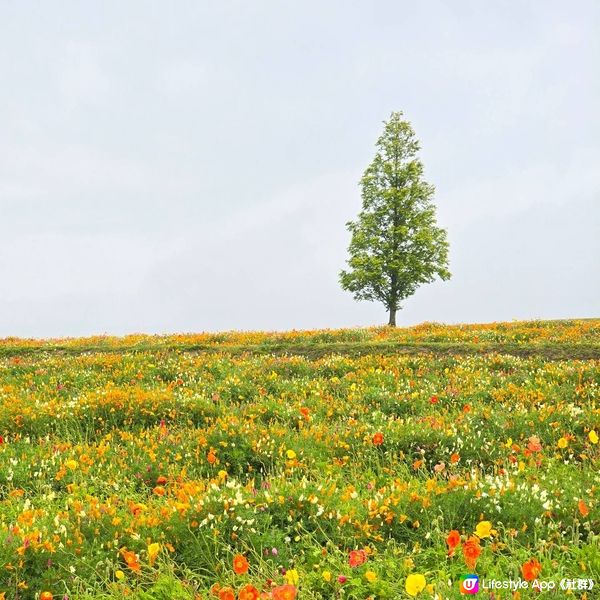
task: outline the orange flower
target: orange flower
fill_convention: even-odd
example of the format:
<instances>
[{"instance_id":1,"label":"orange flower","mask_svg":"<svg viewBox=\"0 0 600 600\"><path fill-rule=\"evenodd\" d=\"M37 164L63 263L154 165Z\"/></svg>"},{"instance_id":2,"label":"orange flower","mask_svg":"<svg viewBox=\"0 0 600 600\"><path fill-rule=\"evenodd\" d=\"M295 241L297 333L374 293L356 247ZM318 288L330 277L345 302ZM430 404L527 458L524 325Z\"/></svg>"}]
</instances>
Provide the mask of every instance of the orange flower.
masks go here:
<instances>
[{"instance_id":1,"label":"orange flower","mask_svg":"<svg viewBox=\"0 0 600 600\"><path fill-rule=\"evenodd\" d=\"M541 452L542 450L540 439L538 436L531 436L528 441L528 445L527 448L532 452Z\"/></svg>"},{"instance_id":2,"label":"orange flower","mask_svg":"<svg viewBox=\"0 0 600 600\"><path fill-rule=\"evenodd\" d=\"M260 596L259 592L252 584L247 584L240 590L238 596L238 600L259 600Z\"/></svg>"},{"instance_id":3,"label":"orange flower","mask_svg":"<svg viewBox=\"0 0 600 600\"><path fill-rule=\"evenodd\" d=\"M578 502L578 509L582 517L586 518L589 514L589 509L584 500L580 499Z\"/></svg>"},{"instance_id":4,"label":"orange flower","mask_svg":"<svg viewBox=\"0 0 600 600\"><path fill-rule=\"evenodd\" d=\"M40 600L52 600L53 598L53 594L49 591L45 591L40 594Z\"/></svg>"},{"instance_id":5,"label":"orange flower","mask_svg":"<svg viewBox=\"0 0 600 600\"><path fill-rule=\"evenodd\" d=\"M541 573L542 568L540 562L536 559L531 559L523 564L521 569L523 577L526 581L532 581L537 579Z\"/></svg>"},{"instance_id":6,"label":"orange flower","mask_svg":"<svg viewBox=\"0 0 600 600\"><path fill-rule=\"evenodd\" d=\"M249 568L249 564L245 556L239 554L234 557L233 562L233 569L235 573L239 575L247 572Z\"/></svg>"},{"instance_id":7,"label":"orange flower","mask_svg":"<svg viewBox=\"0 0 600 600\"><path fill-rule=\"evenodd\" d=\"M221 589L221 587L220 583L216 582L211 586L210 591L211 595L218 596L219 593Z\"/></svg>"},{"instance_id":8,"label":"orange flower","mask_svg":"<svg viewBox=\"0 0 600 600\"><path fill-rule=\"evenodd\" d=\"M380 432L376 432L373 436L372 441L373 445L378 446L383 444L384 438L382 433Z\"/></svg>"},{"instance_id":9,"label":"orange flower","mask_svg":"<svg viewBox=\"0 0 600 600\"><path fill-rule=\"evenodd\" d=\"M128 567L130 569L137 572L142 571L136 555L133 551L127 550L126 548L122 548L120 552Z\"/></svg>"},{"instance_id":10,"label":"orange flower","mask_svg":"<svg viewBox=\"0 0 600 600\"><path fill-rule=\"evenodd\" d=\"M208 464L213 464L216 462L217 458L212 448L208 453L207 456L207 461L210 463Z\"/></svg>"},{"instance_id":11,"label":"orange flower","mask_svg":"<svg viewBox=\"0 0 600 600\"><path fill-rule=\"evenodd\" d=\"M220 589L218 598L220 599L218 600L235 600L235 595L233 589L230 587L225 587Z\"/></svg>"},{"instance_id":12,"label":"orange flower","mask_svg":"<svg viewBox=\"0 0 600 600\"><path fill-rule=\"evenodd\" d=\"M164 496L165 494L165 488L162 486L158 485L153 489L153 493L158 496Z\"/></svg>"},{"instance_id":13,"label":"orange flower","mask_svg":"<svg viewBox=\"0 0 600 600\"><path fill-rule=\"evenodd\" d=\"M156 481L157 485L163 485L168 482L166 477L161 475L161 476L158 477Z\"/></svg>"},{"instance_id":14,"label":"orange flower","mask_svg":"<svg viewBox=\"0 0 600 600\"><path fill-rule=\"evenodd\" d=\"M284 585L273 588L272 593L272 600L294 600L296 597L297 591L295 586L288 584Z\"/></svg>"},{"instance_id":15,"label":"orange flower","mask_svg":"<svg viewBox=\"0 0 600 600\"><path fill-rule=\"evenodd\" d=\"M460 458L460 455L456 452L452 454L450 458L450 462L454 464L459 462Z\"/></svg>"},{"instance_id":16,"label":"orange flower","mask_svg":"<svg viewBox=\"0 0 600 600\"><path fill-rule=\"evenodd\" d=\"M349 565L353 568L357 567L363 564L367 561L367 556L364 550L354 550L349 553Z\"/></svg>"},{"instance_id":17,"label":"orange flower","mask_svg":"<svg viewBox=\"0 0 600 600\"><path fill-rule=\"evenodd\" d=\"M446 538L446 542L449 548L448 555L452 556L456 547L460 542L460 533L456 530L451 530Z\"/></svg>"},{"instance_id":18,"label":"orange flower","mask_svg":"<svg viewBox=\"0 0 600 600\"><path fill-rule=\"evenodd\" d=\"M465 562L469 569L474 570L477 560L481 553L481 549L480 545L479 540L476 536L471 536L463 545L463 554Z\"/></svg>"}]
</instances>

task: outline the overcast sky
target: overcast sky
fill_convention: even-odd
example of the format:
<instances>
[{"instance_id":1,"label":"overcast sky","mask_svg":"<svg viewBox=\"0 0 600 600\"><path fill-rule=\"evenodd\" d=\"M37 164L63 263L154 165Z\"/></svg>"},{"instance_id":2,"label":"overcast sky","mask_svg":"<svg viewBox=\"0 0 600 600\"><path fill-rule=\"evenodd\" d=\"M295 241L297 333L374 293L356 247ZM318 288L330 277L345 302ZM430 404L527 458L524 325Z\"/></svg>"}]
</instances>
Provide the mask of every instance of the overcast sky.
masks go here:
<instances>
[{"instance_id":1,"label":"overcast sky","mask_svg":"<svg viewBox=\"0 0 600 600\"><path fill-rule=\"evenodd\" d=\"M426 180L435 185L439 224L448 228L452 279L420 288L398 315L399 324L600 316L600 4L595 0L521 2L295 1L86 2L36 2L3 0L0 4L0 336L58 336L107 333L335 327L386 323L383 306L356 302L337 285L350 237L344 226L360 209L359 177L374 155L374 143L391 111L402 110L421 141Z\"/></svg>"}]
</instances>

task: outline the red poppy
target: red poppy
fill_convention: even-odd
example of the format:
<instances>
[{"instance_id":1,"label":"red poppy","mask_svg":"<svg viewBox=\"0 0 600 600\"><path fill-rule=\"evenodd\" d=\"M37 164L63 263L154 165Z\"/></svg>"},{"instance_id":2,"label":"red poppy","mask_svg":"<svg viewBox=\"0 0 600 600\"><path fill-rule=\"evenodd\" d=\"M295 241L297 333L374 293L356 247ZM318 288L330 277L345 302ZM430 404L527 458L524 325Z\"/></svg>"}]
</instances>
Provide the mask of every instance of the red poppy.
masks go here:
<instances>
[{"instance_id":1,"label":"red poppy","mask_svg":"<svg viewBox=\"0 0 600 600\"><path fill-rule=\"evenodd\" d=\"M451 530L446 538L446 542L449 548L448 556L453 556L455 548L459 545L460 541L460 533L456 530Z\"/></svg>"},{"instance_id":2,"label":"red poppy","mask_svg":"<svg viewBox=\"0 0 600 600\"><path fill-rule=\"evenodd\" d=\"M349 553L349 557L348 561L350 566L353 568L357 567L363 564L367 561L367 556L365 550L354 550Z\"/></svg>"}]
</instances>

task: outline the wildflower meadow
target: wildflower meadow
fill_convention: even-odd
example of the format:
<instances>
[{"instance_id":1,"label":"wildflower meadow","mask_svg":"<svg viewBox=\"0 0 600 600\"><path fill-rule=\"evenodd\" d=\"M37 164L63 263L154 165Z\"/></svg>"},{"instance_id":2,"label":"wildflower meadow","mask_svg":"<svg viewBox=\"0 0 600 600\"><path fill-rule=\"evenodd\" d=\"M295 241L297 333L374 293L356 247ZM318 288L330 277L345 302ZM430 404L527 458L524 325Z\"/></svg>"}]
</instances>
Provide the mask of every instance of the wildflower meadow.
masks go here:
<instances>
[{"instance_id":1,"label":"wildflower meadow","mask_svg":"<svg viewBox=\"0 0 600 600\"><path fill-rule=\"evenodd\" d=\"M54 340L0 339L0 600L32 599L237 600L461 598L461 577L472 574L483 580L519 580L529 585L518 590L479 591L486 598L593 598L600 584L600 319L459 326L429 324L407 329L380 328L331 331L108 337ZM566 591L557 585L562 580L595 581L596 591L582 585ZM538 581L557 583L554 589L535 588Z\"/></svg>"}]
</instances>

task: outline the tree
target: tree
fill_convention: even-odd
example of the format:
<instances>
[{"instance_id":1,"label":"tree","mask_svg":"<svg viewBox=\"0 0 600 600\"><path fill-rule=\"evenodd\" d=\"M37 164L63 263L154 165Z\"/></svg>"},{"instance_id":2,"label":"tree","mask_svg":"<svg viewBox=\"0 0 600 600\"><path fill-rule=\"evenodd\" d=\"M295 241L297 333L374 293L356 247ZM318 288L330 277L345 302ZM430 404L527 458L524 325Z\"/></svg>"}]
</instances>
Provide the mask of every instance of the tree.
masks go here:
<instances>
[{"instance_id":1,"label":"tree","mask_svg":"<svg viewBox=\"0 0 600 600\"><path fill-rule=\"evenodd\" d=\"M434 187L423 180L423 166L417 155L420 145L409 122L402 119L403 112L393 112L376 144L377 153L364 173L360 183L362 190L362 209L356 221L348 222L346 226L351 233L348 264L349 269L340 271L340 281L342 288L353 293L355 300L381 301L389 312L389 326L396 326L396 313L401 307L401 301L412 295L421 284L432 282L437 277L445 281L451 276L448 270L448 244L445 230L437 226L433 201Z\"/></svg>"}]
</instances>

